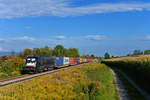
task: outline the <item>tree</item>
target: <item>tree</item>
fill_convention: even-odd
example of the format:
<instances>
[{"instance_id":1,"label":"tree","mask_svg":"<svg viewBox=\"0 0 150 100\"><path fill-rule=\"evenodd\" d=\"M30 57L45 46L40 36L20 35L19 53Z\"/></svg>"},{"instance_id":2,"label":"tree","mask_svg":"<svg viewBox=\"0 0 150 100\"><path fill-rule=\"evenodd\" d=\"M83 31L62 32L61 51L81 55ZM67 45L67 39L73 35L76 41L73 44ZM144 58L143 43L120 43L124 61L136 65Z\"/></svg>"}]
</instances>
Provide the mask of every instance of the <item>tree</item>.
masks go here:
<instances>
[{"instance_id":1,"label":"tree","mask_svg":"<svg viewBox=\"0 0 150 100\"><path fill-rule=\"evenodd\" d=\"M20 52L19 52L18 56L23 59L24 57L24 55L22 51Z\"/></svg>"},{"instance_id":2,"label":"tree","mask_svg":"<svg viewBox=\"0 0 150 100\"><path fill-rule=\"evenodd\" d=\"M62 46L62 45L58 45L52 50L47 46L46 46L42 48L35 48L32 50L28 48L24 49L24 51L19 53L19 57L24 58L26 58L28 56L33 56L31 55L38 56L45 56L50 57L48 56L63 57L80 57L80 56L79 52L77 48L73 48L67 49ZM96 56L92 55L90 56L94 57ZM89 54L88 57L90 57Z\"/></svg>"},{"instance_id":3,"label":"tree","mask_svg":"<svg viewBox=\"0 0 150 100\"><path fill-rule=\"evenodd\" d=\"M131 56L131 54L127 54L126 56Z\"/></svg>"},{"instance_id":4,"label":"tree","mask_svg":"<svg viewBox=\"0 0 150 100\"><path fill-rule=\"evenodd\" d=\"M69 50L65 48L64 49L64 55L65 57L69 57L70 55L69 54Z\"/></svg>"},{"instance_id":5,"label":"tree","mask_svg":"<svg viewBox=\"0 0 150 100\"><path fill-rule=\"evenodd\" d=\"M110 57L109 53L107 51L104 55L105 60L106 59L109 59Z\"/></svg>"},{"instance_id":6,"label":"tree","mask_svg":"<svg viewBox=\"0 0 150 100\"><path fill-rule=\"evenodd\" d=\"M68 50L69 56L70 57L79 57L80 56L79 52L77 48L71 48Z\"/></svg>"},{"instance_id":7,"label":"tree","mask_svg":"<svg viewBox=\"0 0 150 100\"><path fill-rule=\"evenodd\" d=\"M52 56L52 50L47 46L43 47L45 48L34 48L33 50L33 54L36 56L48 56L46 57Z\"/></svg>"},{"instance_id":8,"label":"tree","mask_svg":"<svg viewBox=\"0 0 150 100\"><path fill-rule=\"evenodd\" d=\"M89 58L89 54L85 54L81 56L84 58Z\"/></svg>"},{"instance_id":9,"label":"tree","mask_svg":"<svg viewBox=\"0 0 150 100\"><path fill-rule=\"evenodd\" d=\"M95 58L95 55L93 54L91 54L91 58Z\"/></svg>"},{"instance_id":10,"label":"tree","mask_svg":"<svg viewBox=\"0 0 150 100\"><path fill-rule=\"evenodd\" d=\"M140 50L134 50L133 53L133 55L140 55L144 53Z\"/></svg>"},{"instance_id":11,"label":"tree","mask_svg":"<svg viewBox=\"0 0 150 100\"><path fill-rule=\"evenodd\" d=\"M47 56L52 56L52 52L48 46L43 47L45 48L40 48L40 55L42 56L46 56L49 57Z\"/></svg>"},{"instance_id":12,"label":"tree","mask_svg":"<svg viewBox=\"0 0 150 100\"><path fill-rule=\"evenodd\" d=\"M37 56L41 56L40 49L41 48L34 48L33 51L33 55Z\"/></svg>"},{"instance_id":13,"label":"tree","mask_svg":"<svg viewBox=\"0 0 150 100\"><path fill-rule=\"evenodd\" d=\"M23 54L25 58L28 56L29 56L33 55L33 51L29 48L25 48L27 49L24 49Z\"/></svg>"},{"instance_id":14,"label":"tree","mask_svg":"<svg viewBox=\"0 0 150 100\"><path fill-rule=\"evenodd\" d=\"M150 54L150 50L144 50L144 54Z\"/></svg>"},{"instance_id":15,"label":"tree","mask_svg":"<svg viewBox=\"0 0 150 100\"><path fill-rule=\"evenodd\" d=\"M57 45L54 49L52 55L55 56L60 57L64 57L65 55L65 48L61 45Z\"/></svg>"}]
</instances>

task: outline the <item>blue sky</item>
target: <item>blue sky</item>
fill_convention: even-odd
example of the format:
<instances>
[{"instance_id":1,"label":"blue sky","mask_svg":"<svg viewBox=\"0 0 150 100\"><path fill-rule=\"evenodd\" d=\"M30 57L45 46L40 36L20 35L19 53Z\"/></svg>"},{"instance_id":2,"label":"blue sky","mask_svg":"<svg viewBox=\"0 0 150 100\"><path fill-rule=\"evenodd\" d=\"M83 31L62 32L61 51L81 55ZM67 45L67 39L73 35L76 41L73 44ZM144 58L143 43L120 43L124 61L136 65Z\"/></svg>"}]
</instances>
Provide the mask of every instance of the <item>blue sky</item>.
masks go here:
<instances>
[{"instance_id":1,"label":"blue sky","mask_svg":"<svg viewBox=\"0 0 150 100\"><path fill-rule=\"evenodd\" d=\"M125 54L130 53L135 49L139 49L143 50L146 49L150 49L150 28L149 30L150 22L150 1L146 0L29 0L20 0L22 1L14 0L1 0L0 3L0 51L10 51L14 50L18 52L26 48L31 48L42 47L46 45L50 46L52 48L58 44L63 44L66 48L77 47L82 54L94 54L98 56L103 56L106 51L111 53L113 55L127 55Z\"/></svg>"}]
</instances>

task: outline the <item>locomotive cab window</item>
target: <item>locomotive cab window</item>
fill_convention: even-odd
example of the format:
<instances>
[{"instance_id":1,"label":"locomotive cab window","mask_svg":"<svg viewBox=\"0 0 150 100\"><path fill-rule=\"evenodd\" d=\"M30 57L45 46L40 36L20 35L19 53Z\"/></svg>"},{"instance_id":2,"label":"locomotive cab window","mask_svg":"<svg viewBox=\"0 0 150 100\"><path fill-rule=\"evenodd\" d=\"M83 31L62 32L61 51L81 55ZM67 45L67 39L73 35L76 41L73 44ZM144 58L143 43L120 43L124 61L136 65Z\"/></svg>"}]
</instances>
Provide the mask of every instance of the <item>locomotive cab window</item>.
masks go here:
<instances>
[{"instance_id":1,"label":"locomotive cab window","mask_svg":"<svg viewBox=\"0 0 150 100\"><path fill-rule=\"evenodd\" d=\"M36 62L36 58L27 58L27 61L25 62L30 63L35 63Z\"/></svg>"}]
</instances>

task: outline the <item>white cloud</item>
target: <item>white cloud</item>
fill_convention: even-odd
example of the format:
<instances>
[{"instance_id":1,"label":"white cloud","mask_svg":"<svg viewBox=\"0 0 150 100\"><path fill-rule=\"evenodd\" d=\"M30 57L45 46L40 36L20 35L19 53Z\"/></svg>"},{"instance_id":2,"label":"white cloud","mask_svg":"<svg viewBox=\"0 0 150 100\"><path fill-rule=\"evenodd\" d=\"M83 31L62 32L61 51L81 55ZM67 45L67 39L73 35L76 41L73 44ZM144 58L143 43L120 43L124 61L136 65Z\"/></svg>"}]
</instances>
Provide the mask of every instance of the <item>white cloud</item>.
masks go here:
<instances>
[{"instance_id":1,"label":"white cloud","mask_svg":"<svg viewBox=\"0 0 150 100\"><path fill-rule=\"evenodd\" d=\"M76 1L72 0L0 0L0 18L12 18L30 16L62 16L60 17L69 16L78 16L88 14L95 14L106 13L119 12L136 11L141 11L146 10L150 11L150 2L142 3L143 2L139 3L102 3L91 5L84 6L80 6L74 7L70 5Z\"/></svg>"},{"instance_id":2,"label":"white cloud","mask_svg":"<svg viewBox=\"0 0 150 100\"><path fill-rule=\"evenodd\" d=\"M6 38L0 38L0 41L8 42L11 41L23 40L27 41L31 41L35 40L35 38L26 36L22 36L24 37L18 37Z\"/></svg>"},{"instance_id":3,"label":"white cloud","mask_svg":"<svg viewBox=\"0 0 150 100\"><path fill-rule=\"evenodd\" d=\"M98 35L89 35L85 37L92 40L101 40L105 38L104 36Z\"/></svg>"},{"instance_id":4,"label":"white cloud","mask_svg":"<svg viewBox=\"0 0 150 100\"><path fill-rule=\"evenodd\" d=\"M65 39L65 36L56 36L56 39Z\"/></svg>"},{"instance_id":5,"label":"white cloud","mask_svg":"<svg viewBox=\"0 0 150 100\"><path fill-rule=\"evenodd\" d=\"M24 37L14 38L14 40L35 40L35 38L26 36L22 36Z\"/></svg>"}]
</instances>

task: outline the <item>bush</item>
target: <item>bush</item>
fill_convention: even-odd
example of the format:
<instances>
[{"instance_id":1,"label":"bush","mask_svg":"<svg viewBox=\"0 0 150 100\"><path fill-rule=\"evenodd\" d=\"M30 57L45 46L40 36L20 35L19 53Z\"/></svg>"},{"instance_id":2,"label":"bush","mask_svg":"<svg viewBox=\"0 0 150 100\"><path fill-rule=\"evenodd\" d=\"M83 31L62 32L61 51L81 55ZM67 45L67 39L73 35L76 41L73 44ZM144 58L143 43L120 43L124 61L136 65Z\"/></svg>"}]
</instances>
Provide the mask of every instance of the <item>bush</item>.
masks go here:
<instances>
[{"instance_id":1,"label":"bush","mask_svg":"<svg viewBox=\"0 0 150 100\"><path fill-rule=\"evenodd\" d=\"M2 62L0 70L1 73L5 73L1 76L5 76L3 75L8 76L6 75L10 76L20 74L20 73L23 68L25 63L24 60L19 57L15 57L12 59L10 59L4 62Z\"/></svg>"}]
</instances>

